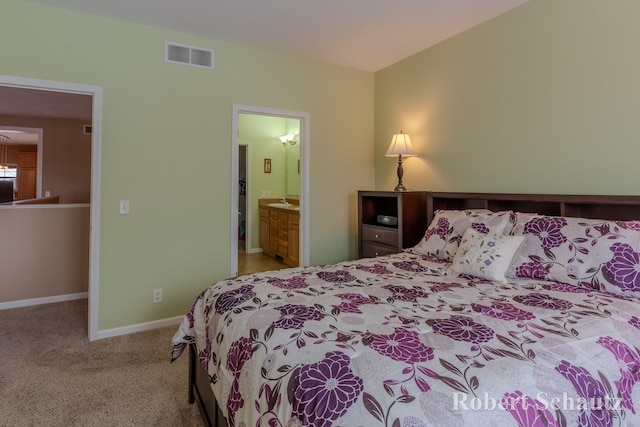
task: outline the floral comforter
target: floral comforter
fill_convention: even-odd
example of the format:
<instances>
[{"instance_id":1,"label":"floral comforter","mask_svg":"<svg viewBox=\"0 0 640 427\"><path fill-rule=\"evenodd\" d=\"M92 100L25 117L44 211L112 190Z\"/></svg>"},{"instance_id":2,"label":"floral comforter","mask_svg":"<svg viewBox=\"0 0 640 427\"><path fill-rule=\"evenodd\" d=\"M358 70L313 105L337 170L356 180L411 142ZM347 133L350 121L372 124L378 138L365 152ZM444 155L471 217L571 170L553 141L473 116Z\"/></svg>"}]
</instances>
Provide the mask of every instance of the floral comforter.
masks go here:
<instances>
[{"instance_id":1,"label":"floral comforter","mask_svg":"<svg viewBox=\"0 0 640 427\"><path fill-rule=\"evenodd\" d=\"M449 273L446 265L409 253L320 267L298 268L243 276L214 284L202 292L173 338L173 357L177 358L188 343L197 343L199 360L209 373L214 393L231 426L378 426L399 427L452 426L640 426L640 301L553 282L522 280L499 284Z\"/></svg>"}]
</instances>

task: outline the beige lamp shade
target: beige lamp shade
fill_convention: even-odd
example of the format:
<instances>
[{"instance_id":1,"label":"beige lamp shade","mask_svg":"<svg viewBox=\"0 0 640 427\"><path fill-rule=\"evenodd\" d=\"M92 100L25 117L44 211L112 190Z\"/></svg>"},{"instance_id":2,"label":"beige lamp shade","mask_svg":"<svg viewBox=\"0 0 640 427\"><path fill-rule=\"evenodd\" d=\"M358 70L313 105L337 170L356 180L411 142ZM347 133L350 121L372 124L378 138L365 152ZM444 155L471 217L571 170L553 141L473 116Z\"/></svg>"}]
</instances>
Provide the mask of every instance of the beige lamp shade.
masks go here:
<instances>
[{"instance_id":1,"label":"beige lamp shade","mask_svg":"<svg viewBox=\"0 0 640 427\"><path fill-rule=\"evenodd\" d=\"M393 135L391 143L385 155L385 156L390 157L399 156L399 155L407 157L416 155L415 151L411 143L410 136L401 132L398 134Z\"/></svg>"},{"instance_id":2,"label":"beige lamp shade","mask_svg":"<svg viewBox=\"0 0 640 427\"><path fill-rule=\"evenodd\" d=\"M385 156L390 157L398 156L398 163L397 170L398 184L393 191L407 191L407 188L403 185L402 180L403 176L402 159L403 156L408 157L417 155L416 154L411 143L409 135L405 134L402 131L398 134L393 135L391 143L385 155Z\"/></svg>"}]
</instances>

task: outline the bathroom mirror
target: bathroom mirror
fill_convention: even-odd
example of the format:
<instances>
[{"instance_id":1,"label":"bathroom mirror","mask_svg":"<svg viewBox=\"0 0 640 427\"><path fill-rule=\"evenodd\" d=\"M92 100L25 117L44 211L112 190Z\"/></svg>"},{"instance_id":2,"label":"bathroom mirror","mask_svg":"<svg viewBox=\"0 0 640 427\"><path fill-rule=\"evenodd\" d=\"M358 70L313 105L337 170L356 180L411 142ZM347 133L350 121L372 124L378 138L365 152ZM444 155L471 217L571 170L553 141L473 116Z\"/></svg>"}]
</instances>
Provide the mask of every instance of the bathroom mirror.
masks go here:
<instances>
[{"instance_id":1,"label":"bathroom mirror","mask_svg":"<svg viewBox=\"0 0 640 427\"><path fill-rule=\"evenodd\" d=\"M286 192L287 197L291 197L298 198L300 194L300 144L296 144L294 145L289 145L285 146L286 168L285 172Z\"/></svg>"}]
</instances>

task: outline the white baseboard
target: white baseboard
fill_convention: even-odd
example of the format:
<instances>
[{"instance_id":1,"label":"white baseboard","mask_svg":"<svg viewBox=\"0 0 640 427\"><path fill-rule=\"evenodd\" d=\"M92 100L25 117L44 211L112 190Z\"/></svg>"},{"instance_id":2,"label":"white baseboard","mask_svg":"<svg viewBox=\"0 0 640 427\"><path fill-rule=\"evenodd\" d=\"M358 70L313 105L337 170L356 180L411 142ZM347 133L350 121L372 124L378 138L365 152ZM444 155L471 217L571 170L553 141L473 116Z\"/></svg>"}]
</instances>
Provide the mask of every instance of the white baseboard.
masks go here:
<instances>
[{"instance_id":1,"label":"white baseboard","mask_svg":"<svg viewBox=\"0 0 640 427\"><path fill-rule=\"evenodd\" d=\"M0 310L24 307L29 306L53 303L76 300L81 299L88 299L88 292L83 292L81 293L69 294L56 296L37 298L4 302L0 302Z\"/></svg>"},{"instance_id":2,"label":"white baseboard","mask_svg":"<svg viewBox=\"0 0 640 427\"><path fill-rule=\"evenodd\" d=\"M261 248L250 248L245 252L250 253L258 253L263 252L263 249Z\"/></svg>"},{"instance_id":3,"label":"white baseboard","mask_svg":"<svg viewBox=\"0 0 640 427\"><path fill-rule=\"evenodd\" d=\"M146 331L167 326L176 326L180 324L184 318L184 314L176 317L163 319L116 328L98 331L96 339L100 339ZM63 295L48 297L21 300L5 302L0 302L0 310L38 305L52 303L84 299L88 299L88 292Z\"/></svg>"},{"instance_id":4,"label":"white baseboard","mask_svg":"<svg viewBox=\"0 0 640 427\"><path fill-rule=\"evenodd\" d=\"M96 339L100 339L135 333L151 330L168 326L177 326L183 321L184 315L142 323L116 328L98 331Z\"/></svg>"}]
</instances>

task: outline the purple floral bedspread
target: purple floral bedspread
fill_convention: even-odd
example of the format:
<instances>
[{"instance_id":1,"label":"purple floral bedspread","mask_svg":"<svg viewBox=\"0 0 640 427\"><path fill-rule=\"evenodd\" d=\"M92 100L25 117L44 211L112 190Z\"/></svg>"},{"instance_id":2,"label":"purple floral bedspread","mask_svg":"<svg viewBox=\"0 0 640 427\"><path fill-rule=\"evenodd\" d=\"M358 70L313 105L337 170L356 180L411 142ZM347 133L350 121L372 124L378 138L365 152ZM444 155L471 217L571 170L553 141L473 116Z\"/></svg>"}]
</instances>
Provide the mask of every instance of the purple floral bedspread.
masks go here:
<instances>
[{"instance_id":1,"label":"purple floral bedspread","mask_svg":"<svg viewBox=\"0 0 640 427\"><path fill-rule=\"evenodd\" d=\"M220 282L206 289L198 298L175 335L173 357L177 358L188 343L197 343L199 361L209 372L213 391L231 426L377 426L400 427L450 426L640 426L640 301L548 281L516 280L504 285L448 273L446 264L430 261L409 252L395 255L332 265L254 274Z\"/></svg>"}]
</instances>

